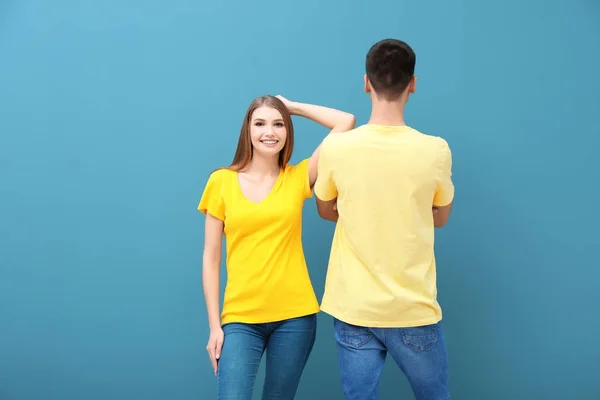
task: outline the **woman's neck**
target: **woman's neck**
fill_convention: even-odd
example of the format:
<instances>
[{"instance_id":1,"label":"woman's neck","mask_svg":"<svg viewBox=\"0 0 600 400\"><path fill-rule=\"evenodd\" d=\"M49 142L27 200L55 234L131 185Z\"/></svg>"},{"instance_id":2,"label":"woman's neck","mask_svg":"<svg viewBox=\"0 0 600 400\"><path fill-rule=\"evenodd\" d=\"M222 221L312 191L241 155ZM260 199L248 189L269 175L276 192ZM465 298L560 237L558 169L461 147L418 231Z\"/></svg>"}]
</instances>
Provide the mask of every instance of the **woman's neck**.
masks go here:
<instances>
[{"instance_id":1,"label":"woman's neck","mask_svg":"<svg viewBox=\"0 0 600 400\"><path fill-rule=\"evenodd\" d=\"M280 170L278 163L278 158L271 157L267 158L256 155L254 155L252 159L248 165L244 168L244 172L246 172L262 176L277 175L279 174Z\"/></svg>"}]
</instances>

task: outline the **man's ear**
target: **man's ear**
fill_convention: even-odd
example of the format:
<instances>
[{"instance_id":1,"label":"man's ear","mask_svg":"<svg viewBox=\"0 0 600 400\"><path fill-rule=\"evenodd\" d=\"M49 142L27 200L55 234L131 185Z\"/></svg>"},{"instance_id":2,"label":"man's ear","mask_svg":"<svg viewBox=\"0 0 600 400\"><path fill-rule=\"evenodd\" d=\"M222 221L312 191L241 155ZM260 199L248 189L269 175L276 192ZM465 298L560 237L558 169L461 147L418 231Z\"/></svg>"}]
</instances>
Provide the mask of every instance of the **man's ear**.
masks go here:
<instances>
[{"instance_id":1,"label":"man's ear","mask_svg":"<svg viewBox=\"0 0 600 400\"><path fill-rule=\"evenodd\" d=\"M364 90L366 93L370 93L372 89L371 86L370 82L366 74L364 76Z\"/></svg>"},{"instance_id":2,"label":"man's ear","mask_svg":"<svg viewBox=\"0 0 600 400\"><path fill-rule=\"evenodd\" d=\"M409 93L415 93L416 91L416 85L417 77L415 76L413 76L410 81L409 84Z\"/></svg>"}]
</instances>

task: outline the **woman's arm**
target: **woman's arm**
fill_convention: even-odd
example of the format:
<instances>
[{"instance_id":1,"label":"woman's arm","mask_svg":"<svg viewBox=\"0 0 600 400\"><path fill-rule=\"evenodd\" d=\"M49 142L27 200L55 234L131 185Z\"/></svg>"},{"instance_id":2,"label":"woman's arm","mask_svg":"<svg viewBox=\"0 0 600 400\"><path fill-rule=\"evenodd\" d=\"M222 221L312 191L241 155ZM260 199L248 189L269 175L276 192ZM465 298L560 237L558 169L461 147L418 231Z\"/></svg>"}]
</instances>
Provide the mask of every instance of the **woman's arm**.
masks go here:
<instances>
[{"instance_id":1,"label":"woman's arm","mask_svg":"<svg viewBox=\"0 0 600 400\"><path fill-rule=\"evenodd\" d=\"M354 115L346 112L327 107L316 105L290 101L281 96L277 96L287 107L291 114L307 118L312 120L330 129L330 133L345 132L352 130L355 126L356 120ZM312 188L317 178L317 170L320 146L319 145L311 157L309 163L309 177L310 187Z\"/></svg>"},{"instance_id":2,"label":"woman's arm","mask_svg":"<svg viewBox=\"0 0 600 400\"><path fill-rule=\"evenodd\" d=\"M307 118L322 125L331 130L331 132L344 132L353 129L355 125L355 116L349 113L335 109L322 106L285 100L281 96L277 96L283 100L292 115L295 115Z\"/></svg>"},{"instance_id":3,"label":"woman's arm","mask_svg":"<svg viewBox=\"0 0 600 400\"><path fill-rule=\"evenodd\" d=\"M205 239L203 257L202 277L204 294L209 322L210 334L207 349L214 370L216 374L224 337L221 327L219 304L220 282L220 272L222 241L224 222L208 213L207 212L205 226Z\"/></svg>"},{"instance_id":4,"label":"woman's arm","mask_svg":"<svg viewBox=\"0 0 600 400\"><path fill-rule=\"evenodd\" d=\"M203 267L202 271L203 277L203 286L210 328L220 327L219 297L220 271L223 227L223 222L215 217L207 213L205 225L205 239L203 257Z\"/></svg>"}]
</instances>

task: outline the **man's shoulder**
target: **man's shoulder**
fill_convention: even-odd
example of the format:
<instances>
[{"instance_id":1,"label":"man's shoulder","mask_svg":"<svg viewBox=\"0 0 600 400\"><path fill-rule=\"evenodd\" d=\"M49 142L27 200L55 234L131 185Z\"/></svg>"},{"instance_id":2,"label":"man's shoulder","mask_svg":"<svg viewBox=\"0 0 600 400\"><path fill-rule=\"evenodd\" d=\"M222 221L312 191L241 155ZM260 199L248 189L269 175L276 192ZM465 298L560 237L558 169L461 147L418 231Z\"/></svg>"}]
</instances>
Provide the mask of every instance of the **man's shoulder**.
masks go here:
<instances>
[{"instance_id":1,"label":"man's shoulder","mask_svg":"<svg viewBox=\"0 0 600 400\"><path fill-rule=\"evenodd\" d=\"M410 128L418 135L418 137L425 141L428 141L432 143L440 145L440 144L444 145L448 145L447 144L446 140L442 137L438 135L433 134L426 131L422 131L414 128Z\"/></svg>"},{"instance_id":2,"label":"man's shoulder","mask_svg":"<svg viewBox=\"0 0 600 400\"><path fill-rule=\"evenodd\" d=\"M448 141L444 138L440 136L420 131L413 129L417 135L416 136L417 140L434 151L445 153L449 151L450 147Z\"/></svg>"},{"instance_id":3,"label":"man's shoulder","mask_svg":"<svg viewBox=\"0 0 600 400\"><path fill-rule=\"evenodd\" d=\"M321 154L325 153L330 154L334 153L337 154L343 151L353 144L356 144L357 139L360 137L360 128L355 128L346 132L332 133L324 138L321 144Z\"/></svg>"},{"instance_id":4,"label":"man's shoulder","mask_svg":"<svg viewBox=\"0 0 600 400\"><path fill-rule=\"evenodd\" d=\"M330 144L340 144L347 143L356 139L359 135L362 130L362 127L357 127L353 129L345 132L332 133L325 137L322 144L332 145Z\"/></svg>"},{"instance_id":5,"label":"man's shoulder","mask_svg":"<svg viewBox=\"0 0 600 400\"><path fill-rule=\"evenodd\" d=\"M346 149L350 151L362 148L362 145L377 141L384 137L385 142L394 147L395 140L390 140L390 136L373 135L373 133L378 132L381 128L377 126L373 126L366 124L357 127L347 132L330 134L322 142L322 151L331 154L335 154L346 153ZM405 126L397 137L397 142L406 148L407 140L405 134L409 134L409 141L413 141L414 145L418 147L422 150L429 149L433 152L438 153L445 153L449 152L449 144L443 137L424 132L411 127Z\"/></svg>"}]
</instances>

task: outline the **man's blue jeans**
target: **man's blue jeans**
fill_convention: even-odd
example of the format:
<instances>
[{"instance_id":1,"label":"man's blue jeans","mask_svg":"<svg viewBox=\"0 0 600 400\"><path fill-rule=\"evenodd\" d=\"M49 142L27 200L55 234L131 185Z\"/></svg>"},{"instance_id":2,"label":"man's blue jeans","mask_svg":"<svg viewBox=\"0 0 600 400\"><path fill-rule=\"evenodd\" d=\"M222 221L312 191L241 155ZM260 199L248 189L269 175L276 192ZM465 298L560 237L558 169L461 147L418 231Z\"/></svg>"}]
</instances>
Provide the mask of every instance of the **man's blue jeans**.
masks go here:
<instances>
[{"instance_id":1,"label":"man's blue jeans","mask_svg":"<svg viewBox=\"0 0 600 400\"><path fill-rule=\"evenodd\" d=\"M448 360L444 333L440 323L426 326L405 328L373 328L354 326L334 318L334 329L338 352L343 391L348 400L377 400L379 395L379 380L388 352L407 377L417 400L450 400L448 380Z\"/></svg>"},{"instance_id":2,"label":"man's blue jeans","mask_svg":"<svg viewBox=\"0 0 600 400\"><path fill-rule=\"evenodd\" d=\"M262 396L262 400L290 400L294 399L301 376L315 341L316 329L316 314L278 322L255 324L231 323L223 326L224 336L224 341L218 366L218 400L251 400L257 373L263 353L266 351L266 374Z\"/></svg>"}]
</instances>

